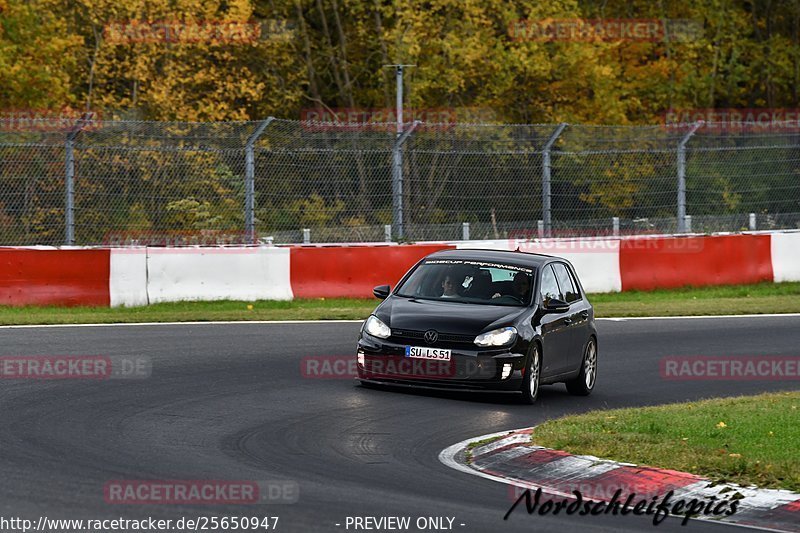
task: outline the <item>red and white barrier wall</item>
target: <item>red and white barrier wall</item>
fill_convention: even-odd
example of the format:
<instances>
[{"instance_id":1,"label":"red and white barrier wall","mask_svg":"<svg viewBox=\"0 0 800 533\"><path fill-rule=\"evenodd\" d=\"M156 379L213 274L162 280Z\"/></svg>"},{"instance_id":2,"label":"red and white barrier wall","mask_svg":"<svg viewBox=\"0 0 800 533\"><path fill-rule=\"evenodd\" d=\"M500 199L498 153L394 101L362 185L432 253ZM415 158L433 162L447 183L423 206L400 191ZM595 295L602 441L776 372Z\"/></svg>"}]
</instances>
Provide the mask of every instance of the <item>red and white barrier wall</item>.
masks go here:
<instances>
[{"instance_id":1,"label":"red and white barrier wall","mask_svg":"<svg viewBox=\"0 0 800 533\"><path fill-rule=\"evenodd\" d=\"M136 306L162 302L209 300L290 300L293 296L290 280L289 259L290 249L253 247L249 248L130 248L110 249L109 299L112 306Z\"/></svg>"},{"instance_id":2,"label":"red and white barrier wall","mask_svg":"<svg viewBox=\"0 0 800 533\"><path fill-rule=\"evenodd\" d=\"M291 249L290 263L291 277L291 289L295 297L302 298L337 297L373 297L372 291L375 286L385 284L393 285L420 259L433 252L454 247L444 244L396 245L357 246L297 247Z\"/></svg>"},{"instance_id":3,"label":"red and white barrier wall","mask_svg":"<svg viewBox=\"0 0 800 533\"><path fill-rule=\"evenodd\" d=\"M796 281L800 280L800 233L775 233L770 235L770 252L774 281L778 282L789 281Z\"/></svg>"},{"instance_id":4,"label":"red and white barrier wall","mask_svg":"<svg viewBox=\"0 0 800 533\"><path fill-rule=\"evenodd\" d=\"M118 248L106 249L54 248L0 248L0 305L62 305L137 306L160 302L195 300L244 300L337 297L372 297L372 287L382 284L394 285L415 262L434 251L450 248L502 249L562 256L573 262L588 292L608 292L709 285L744 284L766 281L800 281L800 231L768 234L533 241L507 240L399 245L308 246L232 248Z\"/></svg>"},{"instance_id":5,"label":"red and white barrier wall","mask_svg":"<svg viewBox=\"0 0 800 533\"><path fill-rule=\"evenodd\" d=\"M79 305L108 306L110 302L109 285L110 252L106 249L70 249L34 248L0 248L0 305L43 305L72 306Z\"/></svg>"},{"instance_id":6,"label":"red and white barrier wall","mask_svg":"<svg viewBox=\"0 0 800 533\"><path fill-rule=\"evenodd\" d=\"M759 234L671 237L645 237L618 239L553 240L549 241L481 241L459 244L457 248L518 249L523 252L548 254L567 258L575 267L587 292L609 292L693 286L747 284L765 281L800 281L800 233L778 234Z\"/></svg>"},{"instance_id":7,"label":"red and white barrier wall","mask_svg":"<svg viewBox=\"0 0 800 533\"><path fill-rule=\"evenodd\" d=\"M458 243L457 249L477 249L518 250L524 252L560 256L571 262L576 269L586 292L618 292L622 290L622 282L620 268L620 255L621 241L612 239L602 240L562 240L534 241L508 239L502 240L475 241Z\"/></svg>"}]
</instances>

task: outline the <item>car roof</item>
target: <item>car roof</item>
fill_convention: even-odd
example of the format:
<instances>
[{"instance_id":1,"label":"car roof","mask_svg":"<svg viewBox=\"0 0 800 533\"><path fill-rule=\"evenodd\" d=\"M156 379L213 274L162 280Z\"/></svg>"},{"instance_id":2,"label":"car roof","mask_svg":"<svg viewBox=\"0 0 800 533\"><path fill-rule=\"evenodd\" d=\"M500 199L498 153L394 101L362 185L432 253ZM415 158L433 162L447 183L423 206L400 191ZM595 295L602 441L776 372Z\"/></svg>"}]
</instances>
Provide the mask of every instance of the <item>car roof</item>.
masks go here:
<instances>
[{"instance_id":1,"label":"car roof","mask_svg":"<svg viewBox=\"0 0 800 533\"><path fill-rule=\"evenodd\" d=\"M503 263L520 266L534 267L538 267L554 259L561 259L556 257L548 255L506 250L470 249L450 249L436 252L426 257L429 258L438 258L459 259Z\"/></svg>"}]
</instances>

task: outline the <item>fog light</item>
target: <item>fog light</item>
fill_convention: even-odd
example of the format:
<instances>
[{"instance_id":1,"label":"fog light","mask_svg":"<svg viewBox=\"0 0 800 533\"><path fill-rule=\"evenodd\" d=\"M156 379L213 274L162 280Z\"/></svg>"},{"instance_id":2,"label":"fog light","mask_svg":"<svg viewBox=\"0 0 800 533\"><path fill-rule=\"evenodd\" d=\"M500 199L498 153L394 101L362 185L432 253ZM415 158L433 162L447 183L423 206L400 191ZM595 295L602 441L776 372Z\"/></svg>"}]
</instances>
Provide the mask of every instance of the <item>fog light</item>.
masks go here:
<instances>
[{"instance_id":1,"label":"fog light","mask_svg":"<svg viewBox=\"0 0 800 533\"><path fill-rule=\"evenodd\" d=\"M363 351L358 351L357 354L357 362L360 367L364 367L365 365L365 355Z\"/></svg>"},{"instance_id":2,"label":"fog light","mask_svg":"<svg viewBox=\"0 0 800 533\"><path fill-rule=\"evenodd\" d=\"M512 364L510 363L504 363L502 368L502 372L501 379L507 379L510 375L512 371Z\"/></svg>"}]
</instances>

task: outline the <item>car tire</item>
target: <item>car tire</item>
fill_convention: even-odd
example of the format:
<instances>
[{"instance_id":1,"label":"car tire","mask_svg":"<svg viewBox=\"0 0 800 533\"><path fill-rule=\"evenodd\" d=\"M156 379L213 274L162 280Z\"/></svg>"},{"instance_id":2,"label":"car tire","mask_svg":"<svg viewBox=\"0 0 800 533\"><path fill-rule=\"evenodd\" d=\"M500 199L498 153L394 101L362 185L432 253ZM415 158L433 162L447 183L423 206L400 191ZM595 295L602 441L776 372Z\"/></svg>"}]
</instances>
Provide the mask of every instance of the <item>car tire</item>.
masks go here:
<instances>
[{"instance_id":1,"label":"car tire","mask_svg":"<svg viewBox=\"0 0 800 533\"><path fill-rule=\"evenodd\" d=\"M567 389L570 394L578 396L588 396L593 390L595 386L597 377L597 344L595 338L591 337L585 347L580 371L578 375L572 380L566 382Z\"/></svg>"},{"instance_id":2,"label":"car tire","mask_svg":"<svg viewBox=\"0 0 800 533\"><path fill-rule=\"evenodd\" d=\"M541 384L541 355L538 345L534 342L528 358L521 388L523 404L534 404L538 397Z\"/></svg>"}]
</instances>

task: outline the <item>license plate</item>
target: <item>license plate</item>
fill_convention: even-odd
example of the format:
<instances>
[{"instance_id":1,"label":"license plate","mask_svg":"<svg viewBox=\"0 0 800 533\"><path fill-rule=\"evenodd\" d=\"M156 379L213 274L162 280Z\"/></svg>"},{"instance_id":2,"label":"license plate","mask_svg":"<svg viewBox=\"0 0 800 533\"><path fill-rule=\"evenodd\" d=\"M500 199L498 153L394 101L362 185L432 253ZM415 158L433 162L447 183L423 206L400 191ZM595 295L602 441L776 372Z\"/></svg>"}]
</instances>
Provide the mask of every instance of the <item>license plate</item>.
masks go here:
<instances>
[{"instance_id":1,"label":"license plate","mask_svg":"<svg viewBox=\"0 0 800 533\"><path fill-rule=\"evenodd\" d=\"M451 349L445 349L424 347L405 346L405 357L424 359L446 361L450 361L451 357Z\"/></svg>"}]
</instances>

